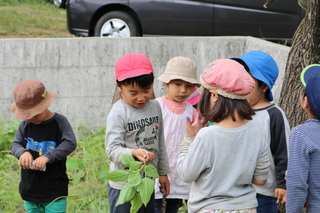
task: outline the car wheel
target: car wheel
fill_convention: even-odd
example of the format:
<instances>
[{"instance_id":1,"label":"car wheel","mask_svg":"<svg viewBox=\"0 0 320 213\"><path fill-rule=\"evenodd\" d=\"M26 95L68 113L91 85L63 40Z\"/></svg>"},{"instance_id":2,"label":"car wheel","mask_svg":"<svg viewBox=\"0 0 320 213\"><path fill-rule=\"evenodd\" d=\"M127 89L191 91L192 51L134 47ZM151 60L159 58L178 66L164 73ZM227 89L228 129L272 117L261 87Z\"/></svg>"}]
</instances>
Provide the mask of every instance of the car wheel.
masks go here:
<instances>
[{"instance_id":1,"label":"car wheel","mask_svg":"<svg viewBox=\"0 0 320 213\"><path fill-rule=\"evenodd\" d=\"M54 5L59 8L65 8L66 6L66 0L53 0Z\"/></svg>"},{"instance_id":2,"label":"car wheel","mask_svg":"<svg viewBox=\"0 0 320 213\"><path fill-rule=\"evenodd\" d=\"M94 34L94 36L107 37L127 37L138 36L139 34L137 24L135 20L130 14L120 11L113 11L108 13L107 13L100 18L97 23L95 27Z\"/></svg>"}]
</instances>

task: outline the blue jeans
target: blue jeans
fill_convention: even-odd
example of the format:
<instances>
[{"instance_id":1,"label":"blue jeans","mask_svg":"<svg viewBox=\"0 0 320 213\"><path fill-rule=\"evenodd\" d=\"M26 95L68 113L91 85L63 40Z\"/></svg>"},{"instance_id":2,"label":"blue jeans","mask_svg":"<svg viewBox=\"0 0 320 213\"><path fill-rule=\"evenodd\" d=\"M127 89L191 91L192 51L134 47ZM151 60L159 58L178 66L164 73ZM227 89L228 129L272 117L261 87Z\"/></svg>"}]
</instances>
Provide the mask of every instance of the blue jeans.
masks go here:
<instances>
[{"instance_id":1,"label":"blue jeans","mask_svg":"<svg viewBox=\"0 0 320 213\"><path fill-rule=\"evenodd\" d=\"M180 199L166 199L166 213L177 213L179 208L179 202L182 200ZM161 213L162 203L162 199L156 199L155 202L155 213Z\"/></svg>"},{"instance_id":2,"label":"blue jeans","mask_svg":"<svg viewBox=\"0 0 320 213\"><path fill-rule=\"evenodd\" d=\"M64 197L63 199L59 199L53 202L36 203L32 202L24 201L24 205L25 209L28 213L65 213L66 211L66 200Z\"/></svg>"},{"instance_id":3,"label":"blue jeans","mask_svg":"<svg viewBox=\"0 0 320 213\"><path fill-rule=\"evenodd\" d=\"M277 209L276 198L268 196L260 195L262 194L257 194L258 206L256 209L257 209L257 213L277 213Z\"/></svg>"},{"instance_id":4,"label":"blue jeans","mask_svg":"<svg viewBox=\"0 0 320 213\"><path fill-rule=\"evenodd\" d=\"M129 202L116 206L117 201L120 194L120 190L112 188L109 184L108 190L109 200L110 209L110 213L130 213L131 203ZM154 211L154 193L153 193L147 206L144 206L142 203L142 207L138 210L138 213L153 213Z\"/></svg>"}]
</instances>

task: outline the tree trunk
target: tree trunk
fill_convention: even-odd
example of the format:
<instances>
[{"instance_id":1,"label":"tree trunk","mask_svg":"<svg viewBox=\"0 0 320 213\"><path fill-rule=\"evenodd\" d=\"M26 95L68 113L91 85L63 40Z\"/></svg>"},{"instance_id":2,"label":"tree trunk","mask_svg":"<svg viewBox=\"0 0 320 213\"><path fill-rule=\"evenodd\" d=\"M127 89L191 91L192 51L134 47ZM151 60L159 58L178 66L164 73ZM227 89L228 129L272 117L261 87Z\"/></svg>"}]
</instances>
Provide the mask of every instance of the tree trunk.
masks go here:
<instances>
[{"instance_id":1,"label":"tree trunk","mask_svg":"<svg viewBox=\"0 0 320 213\"><path fill-rule=\"evenodd\" d=\"M285 111L291 127L297 126L302 123L306 120L306 113L304 113L300 106L300 97L302 92L304 88L300 80L300 74L304 67L314 63L320 63L320 0L309 0L305 16L298 27L293 37L292 44L288 57L286 65L286 69L279 104L281 108Z\"/></svg>"},{"instance_id":2,"label":"tree trunk","mask_svg":"<svg viewBox=\"0 0 320 213\"><path fill-rule=\"evenodd\" d=\"M291 127L294 127L304 122L307 118L306 114L300 106L300 100L301 94L304 88L300 80L300 72L307 66L314 63L320 63L320 0L308 0L306 13L304 18L298 27L293 37L292 44L288 57L285 74L279 104L286 114ZM279 205L278 212L282 213L286 212L284 205ZM304 212L307 212L306 207Z\"/></svg>"}]
</instances>

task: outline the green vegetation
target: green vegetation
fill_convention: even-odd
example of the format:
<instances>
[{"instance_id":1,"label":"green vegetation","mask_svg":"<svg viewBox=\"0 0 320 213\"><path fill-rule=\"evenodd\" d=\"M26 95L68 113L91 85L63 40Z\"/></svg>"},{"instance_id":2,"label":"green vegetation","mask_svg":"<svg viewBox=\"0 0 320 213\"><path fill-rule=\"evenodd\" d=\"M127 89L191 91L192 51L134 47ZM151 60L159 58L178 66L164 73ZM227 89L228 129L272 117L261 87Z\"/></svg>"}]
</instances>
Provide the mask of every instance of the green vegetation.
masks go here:
<instances>
[{"instance_id":1,"label":"green vegetation","mask_svg":"<svg viewBox=\"0 0 320 213\"><path fill-rule=\"evenodd\" d=\"M147 206L150 200L152 194L154 190L154 186L155 184L153 178L159 178L158 172L155 166L151 164L147 164L146 162L140 162L135 160L131 155L121 154L121 161L129 170L117 170L112 172L107 175L107 179L115 182L119 182L128 181L123 187L120 192L119 198L116 205L120 205L126 202L130 202L131 206L130 213L136 213L140 209L142 205ZM143 177L141 176L143 173Z\"/></svg>"},{"instance_id":2,"label":"green vegetation","mask_svg":"<svg viewBox=\"0 0 320 213\"><path fill-rule=\"evenodd\" d=\"M106 155L104 145L105 128L102 127L96 130L90 131L90 128L80 125L79 130L78 145L76 150L69 156L67 161L68 175L70 179L69 191L69 195L67 199L68 212L81 213L79 212L94 213L104 213L109 212L109 207L107 191L107 179L105 178L109 170L109 161ZM0 158L0 183L1 187L0 192L0 213L24 213L23 202L18 191L18 186L20 179L20 169L17 164L17 159L11 155L9 150L19 123L16 119L10 121L0 122L0 141L1 139L0 150L1 155Z\"/></svg>"},{"instance_id":3,"label":"green vegetation","mask_svg":"<svg viewBox=\"0 0 320 213\"><path fill-rule=\"evenodd\" d=\"M46 0L0 0L0 38L52 38L75 37L69 33L67 29L66 16L66 10L62 9L56 8L53 4Z\"/></svg>"},{"instance_id":4,"label":"green vegetation","mask_svg":"<svg viewBox=\"0 0 320 213\"><path fill-rule=\"evenodd\" d=\"M108 182L106 178L109 173L109 167L110 161L106 156L104 143L105 139L105 127L94 130L81 124L78 129L79 135L77 138L77 148L68 158L67 163L68 175L70 180L69 189L69 195L67 199L67 204L68 212L77 213L83 212L88 213L105 213L109 212L108 192L107 187ZM18 191L18 187L20 180L20 169L17 164L17 160L10 152L10 147L19 124L19 120L0 121L0 187L0 213L24 213L23 202ZM138 163L141 170L147 166L149 171L148 176L155 176L156 171L146 164L142 163ZM146 194L142 195L142 201L145 203L148 196L150 197L148 190L143 190ZM187 212L187 208L185 202L178 212ZM133 171L137 169L137 163L130 163ZM139 178L133 180L143 180ZM136 183L131 184L136 185Z\"/></svg>"}]
</instances>

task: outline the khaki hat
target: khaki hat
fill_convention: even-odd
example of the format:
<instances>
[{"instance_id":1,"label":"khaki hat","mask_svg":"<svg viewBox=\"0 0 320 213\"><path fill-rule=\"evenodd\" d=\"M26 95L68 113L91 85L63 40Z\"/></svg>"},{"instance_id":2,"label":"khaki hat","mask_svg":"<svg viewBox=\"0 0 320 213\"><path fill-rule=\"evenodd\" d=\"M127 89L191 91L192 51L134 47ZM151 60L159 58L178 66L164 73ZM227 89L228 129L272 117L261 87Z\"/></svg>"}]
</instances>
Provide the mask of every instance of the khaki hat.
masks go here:
<instances>
[{"instance_id":1,"label":"khaki hat","mask_svg":"<svg viewBox=\"0 0 320 213\"><path fill-rule=\"evenodd\" d=\"M48 92L45 88L42 82L36 79L29 79L21 82L16 86L13 93L15 102L10 107L16 119L21 119L26 120L31 118L36 115L41 113L47 109L53 100L56 96L56 92Z\"/></svg>"},{"instance_id":2,"label":"khaki hat","mask_svg":"<svg viewBox=\"0 0 320 213\"><path fill-rule=\"evenodd\" d=\"M172 58L167 62L167 65L164 73L158 77L158 81L159 80L165 83L169 83L172 80L181 80L194 84L198 87L200 86L200 82L197 79L197 71L196 64L189 58L181 56L177 56Z\"/></svg>"}]
</instances>

